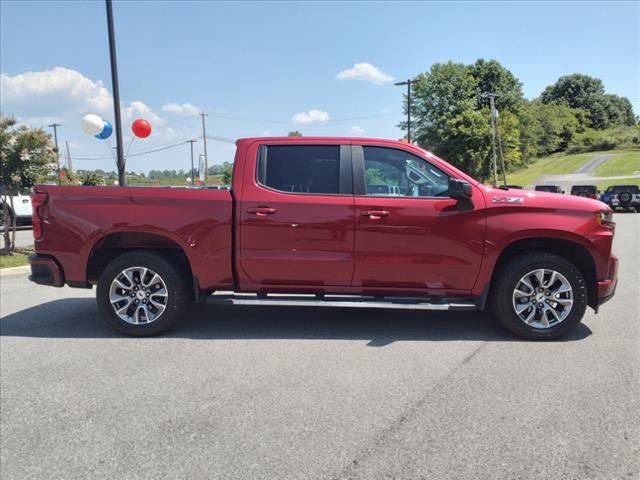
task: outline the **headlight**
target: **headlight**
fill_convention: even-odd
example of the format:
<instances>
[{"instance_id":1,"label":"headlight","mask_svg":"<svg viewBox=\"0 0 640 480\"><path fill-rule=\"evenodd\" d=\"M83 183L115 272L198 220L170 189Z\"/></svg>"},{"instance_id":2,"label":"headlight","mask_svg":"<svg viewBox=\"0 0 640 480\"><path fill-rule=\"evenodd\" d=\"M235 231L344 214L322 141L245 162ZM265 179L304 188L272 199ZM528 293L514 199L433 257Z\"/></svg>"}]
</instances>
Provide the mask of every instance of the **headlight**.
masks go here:
<instances>
[{"instance_id":1,"label":"headlight","mask_svg":"<svg viewBox=\"0 0 640 480\"><path fill-rule=\"evenodd\" d=\"M596 215L596 221L601 225L606 228L615 229L615 223L613 220L613 212L609 210L604 211L596 212L595 217Z\"/></svg>"}]
</instances>

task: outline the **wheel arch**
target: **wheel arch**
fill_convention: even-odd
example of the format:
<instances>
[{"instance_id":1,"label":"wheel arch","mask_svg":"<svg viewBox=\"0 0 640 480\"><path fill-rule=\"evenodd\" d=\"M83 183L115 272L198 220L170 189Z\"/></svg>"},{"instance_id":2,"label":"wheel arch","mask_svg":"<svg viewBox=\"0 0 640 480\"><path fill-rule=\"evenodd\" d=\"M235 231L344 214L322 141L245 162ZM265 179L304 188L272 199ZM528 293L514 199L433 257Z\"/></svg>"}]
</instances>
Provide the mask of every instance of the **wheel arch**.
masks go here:
<instances>
[{"instance_id":1,"label":"wheel arch","mask_svg":"<svg viewBox=\"0 0 640 480\"><path fill-rule=\"evenodd\" d=\"M511 259L524 252L543 252L556 254L566 259L575 265L584 277L587 287L587 295L588 305L595 309L597 302L597 274L595 260L590 252L580 243L571 240L549 237L538 237L536 238L526 238L515 240L506 246L499 255L492 273L490 285L495 285L495 280L503 268L508 264Z\"/></svg>"},{"instance_id":2,"label":"wheel arch","mask_svg":"<svg viewBox=\"0 0 640 480\"><path fill-rule=\"evenodd\" d=\"M120 231L105 235L94 243L87 258L86 273L87 283L94 284L108 263L121 254L137 250L151 251L162 255L182 271L194 285L194 292L197 292L198 281L192 270L190 260L185 250L176 240L162 234L147 232Z\"/></svg>"}]
</instances>

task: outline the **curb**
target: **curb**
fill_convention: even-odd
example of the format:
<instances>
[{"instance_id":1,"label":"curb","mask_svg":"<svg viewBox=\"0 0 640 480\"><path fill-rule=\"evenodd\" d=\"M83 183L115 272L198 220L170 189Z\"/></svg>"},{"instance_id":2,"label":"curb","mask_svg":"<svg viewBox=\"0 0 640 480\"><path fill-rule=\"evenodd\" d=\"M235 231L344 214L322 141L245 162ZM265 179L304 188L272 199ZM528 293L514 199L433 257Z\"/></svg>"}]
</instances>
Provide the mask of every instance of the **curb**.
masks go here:
<instances>
[{"instance_id":1,"label":"curb","mask_svg":"<svg viewBox=\"0 0 640 480\"><path fill-rule=\"evenodd\" d=\"M0 277L17 275L24 274L30 272L30 267L31 266L27 265L25 266L21 266L17 267L7 268L0 269Z\"/></svg>"}]
</instances>

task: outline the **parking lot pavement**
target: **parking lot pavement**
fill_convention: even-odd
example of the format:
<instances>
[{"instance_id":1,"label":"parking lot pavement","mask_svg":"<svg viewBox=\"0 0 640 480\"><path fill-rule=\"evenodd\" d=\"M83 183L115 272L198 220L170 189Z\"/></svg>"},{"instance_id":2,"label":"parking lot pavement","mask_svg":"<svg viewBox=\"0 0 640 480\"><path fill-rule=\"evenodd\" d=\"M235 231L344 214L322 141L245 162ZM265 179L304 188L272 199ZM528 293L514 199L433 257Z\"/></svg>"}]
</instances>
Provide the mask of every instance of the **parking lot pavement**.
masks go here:
<instances>
[{"instance_id":1,"label":"parking lot pavement","mask_svg":"<svg viewBox=\"0 0 640 480\"><path fill-rule=\"evenodd\" d=\"M27 226L18 226L16 231L15 244L16 248L22 248L34 245L33 235L31 225ZM1 236L4 232L0 231Z\"/></svg>"},{"instance_id":2,"label":"parking lot pavement","mask_svg":"<svg viewBox=\"0 0 640 480\"><path fill-rule=\"evenodd\" d=\"M175 331L163 337L140 339L120 337L99 320L92 291L37 287L18 274L2 278L0 334L0 477L4 479L54 478L317 479L359 478L433 479L640 479L640 302L636 285L640 268L640 215L619 214L615 251L621 258L618 294L596 315L589 310L582 325L567 339L551 343L519 341L507 335L487 314L403 312L384 310L198 306Z\"/></svg>"}]
</instances>

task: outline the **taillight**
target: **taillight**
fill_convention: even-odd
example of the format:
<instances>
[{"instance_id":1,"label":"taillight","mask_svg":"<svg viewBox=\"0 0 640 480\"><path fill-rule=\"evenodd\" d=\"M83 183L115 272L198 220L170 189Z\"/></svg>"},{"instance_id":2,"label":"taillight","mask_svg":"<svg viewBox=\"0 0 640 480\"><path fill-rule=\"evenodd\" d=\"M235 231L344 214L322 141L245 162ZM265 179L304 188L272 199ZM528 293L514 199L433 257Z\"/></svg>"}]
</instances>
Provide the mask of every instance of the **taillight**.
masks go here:
<instances>
[{"instance_id":1,"label":"taillight","mask_svg":"<svg viewBox=\"0 0 640 480\"><path fill-rule=\"evenodd\" d=\"M48 199L48 195L45 193L35 193L31 195L32 209L32 228L35 241L42 239L43 235L42 221L41 212L41 208L47 203Z\"/></svg>"}]
</instances>

